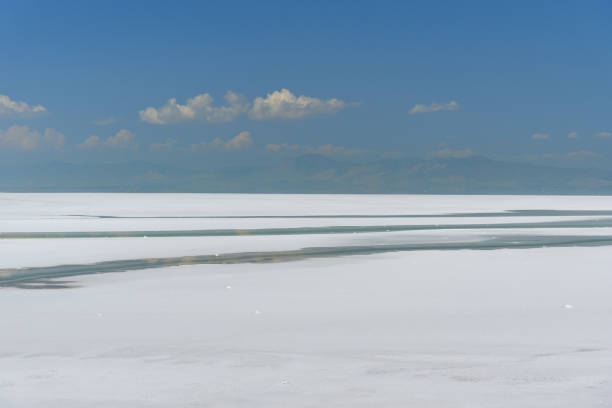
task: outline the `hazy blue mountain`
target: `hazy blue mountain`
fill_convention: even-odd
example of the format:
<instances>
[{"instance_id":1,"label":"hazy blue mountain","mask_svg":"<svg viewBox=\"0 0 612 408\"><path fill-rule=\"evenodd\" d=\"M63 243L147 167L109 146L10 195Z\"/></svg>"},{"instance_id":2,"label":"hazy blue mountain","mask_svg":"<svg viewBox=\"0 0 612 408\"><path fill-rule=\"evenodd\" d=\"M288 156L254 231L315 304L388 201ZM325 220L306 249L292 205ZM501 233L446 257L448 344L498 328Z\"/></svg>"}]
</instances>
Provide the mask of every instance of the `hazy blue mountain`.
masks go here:
<instances>
[{"instance_id":1,"label":"hazy blue mountain","mask_svg":"<svg viewBox=\"0 0 612 408\"><path fill-rule=\"evenodd\" d=\"M514 194L612 194L612 174L606 170L563 168L504 162L476 156L466 158L424 159L410 158L377 160L368 162L357 162L316 154L308 154L263 165L230 166L204 169L197 166L185 167L146 162L133 162L117 164L62 164L56 163L1 168L0 191L52 191L225 192L294 193L401 193Z\"/></svg>"}]
</instances>

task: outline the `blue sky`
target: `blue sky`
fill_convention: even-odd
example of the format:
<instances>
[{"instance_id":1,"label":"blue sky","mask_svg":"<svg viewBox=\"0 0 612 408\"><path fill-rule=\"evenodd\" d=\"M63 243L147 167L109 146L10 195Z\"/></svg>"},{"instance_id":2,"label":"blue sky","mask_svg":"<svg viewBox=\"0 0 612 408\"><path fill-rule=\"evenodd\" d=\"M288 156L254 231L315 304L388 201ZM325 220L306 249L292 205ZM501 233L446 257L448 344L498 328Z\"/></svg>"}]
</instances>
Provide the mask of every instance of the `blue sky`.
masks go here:
<instances>
[{"instance_id":1,"label":"blue sky","mask_svg":"<svg viewBox=\"0 0 612 408\"><path fill-rule=\"evenodd\" d=\"M19 1L0 4L0 132L0 158L5 161L160 160L262 161L274 156L318 151L351 158L363 155L456 156L475 154L504 159L558 164L607 166L612 152L612 24L612 4L606 1L468 2L263 1L259 2ZM235 94L233 104L223 99L229 90ZM177 105L167 103L173 97Z\"/></svg>"}]
</instances>

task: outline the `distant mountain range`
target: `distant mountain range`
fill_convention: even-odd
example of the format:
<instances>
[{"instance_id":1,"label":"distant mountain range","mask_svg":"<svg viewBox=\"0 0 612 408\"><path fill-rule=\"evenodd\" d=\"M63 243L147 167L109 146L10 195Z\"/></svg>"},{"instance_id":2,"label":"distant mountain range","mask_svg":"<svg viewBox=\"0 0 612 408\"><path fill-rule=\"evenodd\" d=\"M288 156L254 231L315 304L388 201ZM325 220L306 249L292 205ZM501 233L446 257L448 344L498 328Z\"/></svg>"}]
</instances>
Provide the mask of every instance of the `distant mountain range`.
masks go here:
<instances>
[{"instance_id":1,"label":"distant mountain range","mask_svg":"<svg viewBox=\"0 0 612 408\"><path fill-rule=\"evenodd\" d=\"M43 164L36 166L0 167L0 191L44 192L53 191L182 192L304 193L409 193L432 194L612 194L612 173L603 170L564 168L505 162L477 156L464 158L420 159L416 158L386 159L358 163L317 154L307 154L293 158L263 165L233 166L207 170L141 162L97 165L73 164Z\"/></svg>"}]
</instances>

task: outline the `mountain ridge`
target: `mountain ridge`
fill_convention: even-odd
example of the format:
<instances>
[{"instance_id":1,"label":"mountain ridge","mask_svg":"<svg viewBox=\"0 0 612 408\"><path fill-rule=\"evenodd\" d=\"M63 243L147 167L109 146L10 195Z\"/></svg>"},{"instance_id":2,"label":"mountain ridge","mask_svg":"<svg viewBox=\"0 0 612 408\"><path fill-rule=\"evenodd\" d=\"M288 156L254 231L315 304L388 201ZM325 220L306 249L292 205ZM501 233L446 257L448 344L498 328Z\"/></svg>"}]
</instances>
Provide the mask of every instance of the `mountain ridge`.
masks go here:
<instances>
[{"instance_id":1,"label":"mountain ridge","mask_svg":"<svg viewBox=\"0 0 612 408\"><path fill-rule=\"evenodd\" d=\"M310 153L263 165L229 165L212 169L192 168L143 161L112 164L81 164L51 163L19 168L2 169L3 175L0 179L0 191L69 192L115 191L120 192L198 192L221 193L383 193L456 194L612 194L612 174L606 170L569 168L507 162L480 156L461 158L392 158L358 162L337 159L326 155Z\"/></svg>"}]
</instances>

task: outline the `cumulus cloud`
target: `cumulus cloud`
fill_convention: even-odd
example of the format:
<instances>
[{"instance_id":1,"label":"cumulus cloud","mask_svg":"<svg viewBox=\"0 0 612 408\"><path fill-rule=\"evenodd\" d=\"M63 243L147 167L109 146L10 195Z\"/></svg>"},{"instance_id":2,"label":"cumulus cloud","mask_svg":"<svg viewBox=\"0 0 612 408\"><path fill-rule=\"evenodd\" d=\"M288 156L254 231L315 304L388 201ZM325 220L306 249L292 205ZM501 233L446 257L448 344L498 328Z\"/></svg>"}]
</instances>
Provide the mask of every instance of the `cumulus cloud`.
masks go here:
<instances>
[{"instance_id":1,"label":"cumulus cloud","mask_svg":"<svg viewBox=\"0 0 612 408\"><path fill-rule=\"evenodd\" d=\"M535 133L530 137L535 140L546 140L550 139L550 135L545 133Z\"/></svg>"},{"instance_id":2,"label":"cumulus cloud","mask_svg":"<svg viewBox=\"0 0 612 408\"><path fill-rule=\"evenodd\" d=\"M77 146L82 149L105 148L103 147L118 149L133 148L138 147L134 139L134 134L128 130L124 129L120 129L116 134L103 139L95 135L90 136Z\"/></svg>"},{"instance_id":3,"label":"cumulus cloud","mask_svg":"<svg viewBox=\"0 0 612 408\"><path fill-rule=\"evenodd\" d=\"M151 144L150 146L150 150L169 150L174 148L177 142L175 139L167 139L163 142L156 142Z\"/></svg>"},{"instance_id":4,"label":"cumulus cloud","mask_svg":"<svg viewBox=\"0 0 612 408\"><path fill-rule=\"evenodd\" d=\"M433 151L428 154L430 157L441 158L466 158L471 156L475 153L469 148L454 150L448 147L443 148L435 151Z\"/></svg>"},{"instance_id":5,"label":"cumulus cloud","mask_svg":"<svg viewBox=\"0 0 612 408\"><path fill-rule=\"evenodd\" d=\"M219 150L236 151L250 148L253 143L253 140L249 131L244 131L227 141L220 138L217 138L210 142L202 142L190 145L189 150L193 152L204 150Z\"/></svg>"},{"instance_id":6,"label":"cumulus cloud","mask_svg":"<svg viewBox=\"0 0 612 408\"><path fill-rule=\"evenodd\" d=\"M249 131L243 131L225 143L225 148L228 150L239 150L247 148L251 146L253 142Z\"/></svg>"},{"instance_id":7,"label":"cumulus cloud","mask_svg":"<svg viewBox=\"0 0 612 408\"><path fill-rule=\"evenodd\" d=\"M295 144L282 143L280 144L267 144L266 149L272 152L278 153L279 152L292 151L296 151L312 149L312 147L308 146L299 145Z\"/></svg>"},{"instance_id":8,"label":"cumulus cloud","mask_svg":"<svg viewBox=\"0 0 612 408\"><path fill-rule=\"evenodd\" d=\"M133 133L125 129L122 129L113 136L108 137L104 142L109 146L115 148L133 147L134 143L134 137Z\"/></svg>"},{"instance_id":9,"label":"cumulus cloud","mask_svg":"<svg viewBox=\"0 0 612 408\"><path fill-rule=\"evenodd\" d=\"M459 109L459 104L453 100L447 103L433 103L430 105L417 104L410 109L409 114L413 114L430 113L440 111L451 111Z\"/></svg>"},{"instance_id":10,"label":"cumulus cloud","mask_svg":"<svg viewBox=\"0 0 612 408\"><path fill-rule=\"evenodd\" d=\"M4 146L20 150L31 150L37 147L41 137L40 132L33 130L26 126L13 125L5 131L0 131L0 143Z\"/></svg>"},{"instance_id":11,"label":"cumulus cloud","mask_svg":"<svg viewBox=\"0 0 612 408\"><path fill-rule=\"evenodd\" d=\"M46 112L46 108L41 105L31 105L25 102L21 101L13 101L9 96L0 94L0 116L20 115L37 114Z\"/></svg>"},{"instance_id":12,"label":"cumulus cloud","mask_svg":"<svg viewBox=\"0 0 612 408\"><path fill-rule=\"evenodd\" d=\"M266 146L266 150L276 153L292 152L303 153L312 153L330 155L350 155L367 153L371 153L373 151L367 150L349 149L342 146L338 146L327 144L316 147L305 145L283 143L279 144L269 144Z\"/></svg>"},{"instance_id":13,"label":"cumulus cloud","mask_svg":"<svg viewBox=\"0 0 612 408\"><path fill-rule=\"evenodd\" d=\"M232 120L242 113L248 110L249 104L244 97L234 92L228 91L224 97L228 105L224 106L213 106L213 97L207 93L200 94L187 100L186 104L182 105L177 103L175 98L169 99L166 104L158 108L153 107L149 107L139 112L140 120L147 123L158 125L163 125L194 120L205 120L211 122L228 122Z\"/></svg>"},{"instance_id":14,"label":"cumulus cloud","mask_svg":"<svg viewBox=\"0 0 612 408\"><path fill-rule=\"evenodd\" d=\"M101 145L100 139L99 137L95 135L91 135L80 144L77 147L86 149L100 147Z\"/></svg>"},{"instance_id":15,"label":"cumulus cloud","mask_svg":"<svg viewBox=\"0 0 612 408\"><path fill-rule=\"evenodd\" d=\"M115 117L111 116L111 117L103 119L97 120L93 120L92 123L93 124L97 126L106 126L114 123L118 120Z\"/></svg>"},{"instance_id":16,"label":"cumulus cloud","mask_svg":"<svg viewBox=\"0 0 612 408\"><path fill-rule=\"evenodd\" d=\"M594 137L599 138L607 139L612 138L612 133L610 132L599 132L594 135Z\"/></svg>"},{"instance_id":17,"label":"cumulus cloud","mask_svg":"<svg viewBox=\"0 0 612 408\"><path fill-rule=\"evenodd\" d=\"M48 128L44 130L43 139L44 142L52 145L57 148L59 148L63 146L65 142L65 136L61 133L53 129Z\"/></svg>"},{"instance_id":18,"label":"cumulus cloud","mask_svg":"<svg viewBox=\"0 0 612 408\"><path fill-rule=\"evenodd\" d=\"M257 97L253 102L253 106L249 112L249 118L256 120L285 119L298 119L307 116L318 114L331 114L335 113L339 110L348 106L344 101L334 98L323 100L316 98L302 95L298 97L286 88L281 90L268 93L266 97Z\"/></svg>"},{"instance_id":19,"label":"cumulus cloud","mask_svg":"<svg viewBox=\"0 0 612 408\"><path fill-rule=\"evenodd\" d=\"M568 134L568 138L576 138L580 135L578 134L580 133L573 131L569 133Z\"/></svg>"},{"instance_id":20,"label":"cumulus cloud","mask_svg":"<svg viewBox=\"0 0 612 408\"><path fill-rule=\"evenodd\" d=\"M37 130L31 129L27 126L14 125L5 130L0 130L0 146L18 150L22 150L26 151L35 149L41 146L52 146L56 148L62 147L65 141L65 138L63 134L53 129L48 128L44 130L42 135Z\"/></svg>"},{"instance_id":21,"label":"cumulus cloud","mask_svg":"<svg viewBox=\"0 0 612 408\"><path fill-rule=\"evenodd\" d=\"M248 117L254 120L289 119L296 119L319 114L334 114L339 110L356 104L348 103L336 98L331 98L326 100L302 95L297 96L287 89L282 89L268 94L264 97L257 97L251 105L242 95L229 91L225 94L226 106L213 106L213 96L207 93L201 94L187 100L186 104L179 104L175 98L169 99L166 104L158 108L150 107L139 111L140 120L149 124L162 125L197 120L203 120L211 122L230 122L242 114L248 112Z\"/></svg>"}]
</instances>

